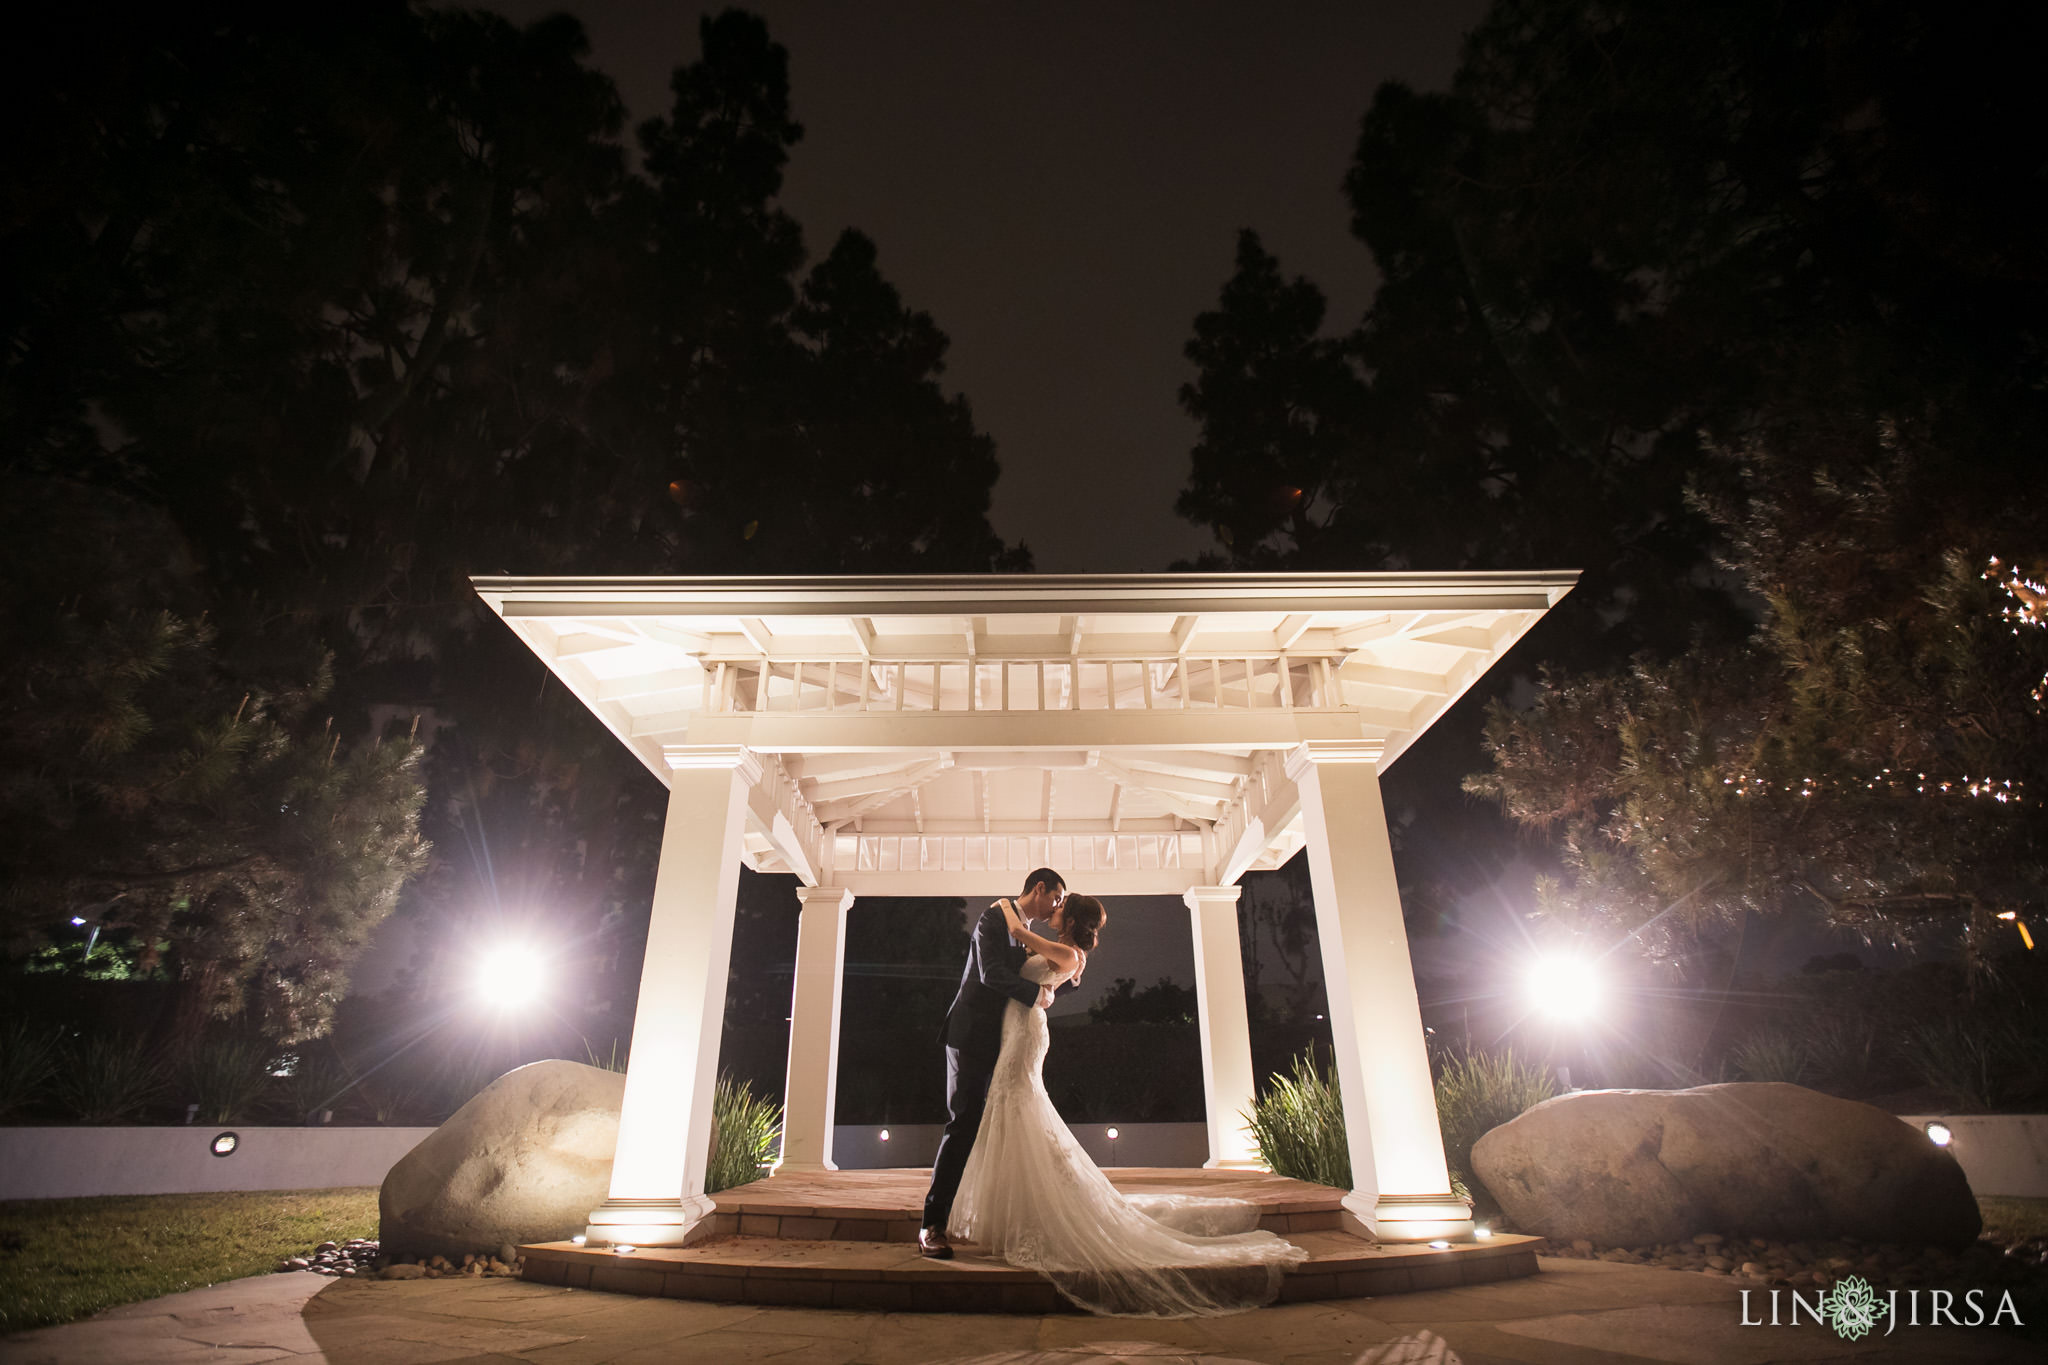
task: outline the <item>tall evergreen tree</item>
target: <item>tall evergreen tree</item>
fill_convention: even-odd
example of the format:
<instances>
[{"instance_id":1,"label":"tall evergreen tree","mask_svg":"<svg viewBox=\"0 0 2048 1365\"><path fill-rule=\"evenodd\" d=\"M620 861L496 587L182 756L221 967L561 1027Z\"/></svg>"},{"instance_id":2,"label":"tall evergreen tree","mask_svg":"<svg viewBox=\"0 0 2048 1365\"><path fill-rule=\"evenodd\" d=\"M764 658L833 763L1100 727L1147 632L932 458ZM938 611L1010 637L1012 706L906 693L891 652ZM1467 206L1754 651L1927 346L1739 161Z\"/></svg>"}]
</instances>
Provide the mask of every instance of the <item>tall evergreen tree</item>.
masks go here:
<instances>
[{"instance_id":1,"label":"tall evergreen tree","mask_svg":"<svg viewBox=\"0 0 2048 1365\"><path fill-rule=\"evenodd\" d=\"M427 854L418 834L418 749L408 731L344 746L323 706L330 681L325 652L304 636L227 646L208 618L193 559L163 512L72 482L10 480L0 487L0 629L9 643L0 667L0 931L15 955L47 945L61 916L90 923L93 935L129 945L128 966L140 974L166 973L173 985L168 1032L188 1040L210 1019L246 1015L283 1042L324 1032L369 937Z\"/></svg>"},{"instance_id":2,"label":"tall evergreen tree","mask_svg":"<svg viewBox=\"0 0 2048 1365\"><path fill-rule=\"evenodd\" d=\"M1583 580L1530 642L1565 668L1533 713L1496 715L1485 790L1527 827L1562 831L1576 905L1635 924L1676 902L1711 919L1744 905L1822 904L1845 923L1938 904L2006 905L2038 855L2026 812L1992 800L1905 811L1843 785L1897 769L2024 778L2038 720L2013 713L2012 674L2033 664L1984 637L1999 617L1978 572L1993 554L2027 565L2048 550L2030 510L2042 502L2044 280L2036 221L2048 202L2048 164L2009 135L2040 120L2027 59L2047 34L2031 7L1747 3L1706 9L1577 0L1499 0L1471 34L1449 94L1382 86L1367 111L1344 189L1382 280L1360 325L1319 344L1344 354L1362 394L1231 384L1243 354L1303 354L1319 336L1257 297L1280 298L1278 270L1245 263L1189 350L1202 372L1184 399L1204 432L1184 510L1230 532L1225 562L1368 568L1583 567ZM1767 776L1837 784L1764 820L1731 779ZM1267 490L1301 488L1319 498L1310 517L1275 516ZM1320 446L1235 433L1340 430ZM1469 767L1455 745L1458 716L1433 751ZM1428 741L1395 774L1413 787ZM1211 447L1235 456L1225 474L1203 462Z\"/></svg>"},{"instance_id":3,"label":"tall evergreen tree","mask_svg":"<svg viewBox=\"0 0 2048 1365\"><path fill-rule=\"evenodd\" d=\"M406 903L436 915L541 915L630 975L646 910L661 791L472 597L469 574L509 572L623 573L986 568L1029 564L987 527L994 454L961 401L939 388L945 336L897 298L857 234L808 274L801 231L778 204L783 166L802 132L790 111L786 55L756 17L732 11L702 21L702 55L677 69L672 109L640 130L643 170L627 169L618 92L590 65L581 27L564 16L521 28L489 14L378 1L340 10L161 12L109 26L90 7L52 21L21 49L5 97L22 133L0 228L0 464L12 475L81 483L162 512L191 559L180 622L208 622L202 653L234 660L288 636L331 658L332 689L288 714L276 699L260 712L299 742L301 725L332 714L342 753L370 752L381 717L423 713L430 798L419 819L436 852ZM32 895L33 914L58 923L63 844ZM387 866L402 878L415 863L394 845ZM317 693L318 675L300 670L295 696Z\"/></svg>"}]
</instances>

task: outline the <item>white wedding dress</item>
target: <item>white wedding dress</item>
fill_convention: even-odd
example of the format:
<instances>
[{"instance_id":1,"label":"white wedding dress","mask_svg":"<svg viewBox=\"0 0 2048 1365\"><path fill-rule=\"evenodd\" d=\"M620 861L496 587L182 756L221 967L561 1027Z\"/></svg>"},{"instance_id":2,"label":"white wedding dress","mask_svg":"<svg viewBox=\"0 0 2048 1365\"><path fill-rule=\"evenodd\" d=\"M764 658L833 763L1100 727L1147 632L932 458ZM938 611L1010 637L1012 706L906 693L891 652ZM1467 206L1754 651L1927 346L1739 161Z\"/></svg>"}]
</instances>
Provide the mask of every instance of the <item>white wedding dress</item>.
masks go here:
<instances>
[{"instance_id":1,"label":"white wedding dress","mask_svg":"<svg viewBox=\"0 0 2048 1365\"><path fill-rule=\"evenodd\" d=\"M1042 1273L1062 1295L1086 1311L1109 1315L1168 1318L1241 1312L1275 1299L1284 1270L1307 1259L1308 1252L1257 1228L1259 1206L1245 1201L1178 1195L1122 1195L1081 1149L1048 1097L1041 1074L1050 1039L1045 1012L1011 1000L1006 1006L1001 1047L977 1138L967 1160L947 1231L999 1260ZM1059 985L1068 975L1032 954L1019 974L1041 985Z\"/></svg>"}]
</instances>

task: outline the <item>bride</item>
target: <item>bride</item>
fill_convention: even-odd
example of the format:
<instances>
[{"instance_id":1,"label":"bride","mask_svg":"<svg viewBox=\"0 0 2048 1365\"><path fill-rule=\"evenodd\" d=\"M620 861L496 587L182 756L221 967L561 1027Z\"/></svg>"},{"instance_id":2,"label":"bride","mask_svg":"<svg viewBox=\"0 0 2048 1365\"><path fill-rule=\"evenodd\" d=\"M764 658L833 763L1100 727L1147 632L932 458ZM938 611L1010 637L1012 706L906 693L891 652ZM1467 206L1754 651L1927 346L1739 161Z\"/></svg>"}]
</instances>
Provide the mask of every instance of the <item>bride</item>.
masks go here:
<instances>
[{"instance_id":1,"label":"bride","mask_svg":"<svg viewBox=\"0 0 2048 1365\"><path fill-rule=\"evenodd\" d=\"M1260 1208L1246 1201L1178 1195L1122 1195L1079 1147L1047 1095L1041 1074L1050 1039L1045 1012L1013 1000L1006 1004L1001 1045L981 1123L965 1168L947 1231L1002 1261L1042 1273L1065 1298L1093 1313L1160 1318L1234 1313L1273 1301L1285 1269L1307 1259L1308 1252L1256 1227ZM1052 940L1031 932L1009 900L999 901L1015 940L1030 950L1020 975L1048 987L1079 976L1106 914L1099 900L1075 893L1066 898L1062 939Z\"/></svg>"}]
</instances>

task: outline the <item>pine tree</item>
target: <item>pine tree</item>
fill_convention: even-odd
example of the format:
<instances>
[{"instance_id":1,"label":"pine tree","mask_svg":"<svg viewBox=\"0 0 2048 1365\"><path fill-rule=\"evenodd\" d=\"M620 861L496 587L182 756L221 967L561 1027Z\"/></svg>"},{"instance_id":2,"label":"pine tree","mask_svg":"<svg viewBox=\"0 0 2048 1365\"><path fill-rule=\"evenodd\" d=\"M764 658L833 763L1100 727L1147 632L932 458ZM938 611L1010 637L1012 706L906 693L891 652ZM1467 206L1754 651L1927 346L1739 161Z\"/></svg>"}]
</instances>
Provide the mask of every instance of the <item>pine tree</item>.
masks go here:
<instances>
[{"instance_id":1,"label":"pine tree","mask_svg":"<svg viewBox=\"0 0 2048 1365\"><path fill-rule=\"evenodd\" d=\"M163 514L80 484L13 480L5 487L5 569L0 624L11 646L0 662L0 842L7 952L31 953L74 916L135 941L137 971L162 971L174 983L167 1027L188 1039L209 1019L242 1017L283 1042L323 1032L363 948L427 853L417 834L422 791L411 737L342 739L319 709L332 681L318 648L229 652L183 545Z\"/></svg>"}]
</instances>

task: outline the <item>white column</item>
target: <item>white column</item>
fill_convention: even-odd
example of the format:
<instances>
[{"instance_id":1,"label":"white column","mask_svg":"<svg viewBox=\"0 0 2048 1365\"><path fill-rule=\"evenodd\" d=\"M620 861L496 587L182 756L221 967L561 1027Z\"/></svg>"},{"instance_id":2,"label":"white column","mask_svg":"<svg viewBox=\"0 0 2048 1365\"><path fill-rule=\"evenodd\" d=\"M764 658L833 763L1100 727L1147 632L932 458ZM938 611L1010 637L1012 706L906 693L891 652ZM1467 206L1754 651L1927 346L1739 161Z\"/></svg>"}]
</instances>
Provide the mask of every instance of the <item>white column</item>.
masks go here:
<instances>
[{"instance_id":1,"label":"white column","mask_svg":"<svg viewBox=\"0 0 2048 1365\"><path fill-rule=\"evenodd\" d=\"M784 1111L783 1144L777 1173L837 1171L831 1158L840 1026L846 916L855 899L852 892L840 887L798 887L801 905L795 965Z\"/></svg>"},{"instance_id":2,"label":"white column","mask_svg":"<svg viewBox=\"0 0 2048 1365\"><path fill-rule=\"evenodd\" d=\"M679 1245L713 1206L704 1189L748 792L761 773L760 761L741 746L670 746L664 750L671 768L669 799L625 1087L609 1199L591 1215L586 1233L592 1244Z\"/></svg>"},{"instance_id":3,"label":"white column","mask_svg":"<svg viewBox=\"0 0 2048 1365\"><path fill-rule=\"evenodd\" d=\"M1471 1236L1470 1209L1451 1192L1377 770L1382 746L1370 741L1311 741L1290 752L1285 770L1299 790L1353 1181L1343 1205L1377 1238L1392 1241Z\"/></svg>"},{"instance_id":4,"label":"white column","mask_svg":"<svg viewBox=\"0 0 2048 1365\"><path fill-rule=\"evenodd\" d=\"M1209 1135L1209 1157L1204 1167L1258 1168L1260 1163L1244 1115L1250 1112L1255 1100L1255 1079L1249 1043L1248 1012L1236 906L1242 891L1238 886L1190 887L1183 898L1191 913L1199 1027Z\"/></svg>"}]
</instances>

